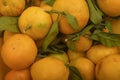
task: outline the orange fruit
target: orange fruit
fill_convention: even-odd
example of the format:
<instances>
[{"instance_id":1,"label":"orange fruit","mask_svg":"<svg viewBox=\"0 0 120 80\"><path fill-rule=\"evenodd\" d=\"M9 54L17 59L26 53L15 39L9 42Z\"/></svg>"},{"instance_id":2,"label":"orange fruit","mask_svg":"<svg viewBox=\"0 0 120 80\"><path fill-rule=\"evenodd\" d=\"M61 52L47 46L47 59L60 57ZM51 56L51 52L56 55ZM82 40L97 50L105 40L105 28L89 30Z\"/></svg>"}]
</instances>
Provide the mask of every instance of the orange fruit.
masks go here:
<instances>
[{"instance_id":1,"label":"orange fruit","mask_svg":"<svg viewBox=\"0 0 120 80\"><path fill-rule=\"evenodd\" d=\"M32 80L68 80L69 73L69 69L65 66L64 62L58 59L51 57L47 57L42 59L41 59L34 63L31 67L31 72Z\"/></svg>"},{"instance_id":2,"label":"orange fruit","mask_svg":"<svg viewBox=\"0 0 120 80\"><path fill-rule=\"evenodd\" d=\"M114 17L119 16L120 16L120 7L119 9L120 5L120 0L114 0L116 1L112 0L97 0L97 3L99 7L106 15Z\"/></svg>"},{"instance_id":3,"label":"orange fruit","mask_svg":"<svg viewBox=\"0 0 120 80\"><path fill-rule=\"evenodd\" d=\"M1 57L1 50L3 43L3 39L4 38L0 37L0 80L4 80L5 73L6 74L9 70L9 69L4 63Z\"/></svg>"},{"instance_id":4,"label":"orange fruit","mask_svg":"<svg viewBox=\"0 0 120 80\"><path fill-rule=\"evenodd\" d=\"M4 31L4 34L3 39L5 43L10 37L11 37L16 34L18 34L16 32Z\"/></svg>"},{"instance_id":5,"label":"orange fruit","mask_svg":"<svg viewBox=\"0 0 120 80\"><path fill-rule=\"evenodd\" d=\"M4 38L0 37L0 52L3 44L3 39Z\"/></svg>"},{"instance_id":6,"label":"orange fruit","mask_svg":"<svg viewBox=\"0 0 120 80\"><path fill-rule=\"evenodd\" d=\"M31 80L31 77L29 69L24 69L22 70L12 70L8 72L5 76L5 79L3 80Z\"/></svg>"},{"instance_id":7,"label":"orange fruit","mask_svg":"<svg viewBox=\"0 0 120 80\"><path fill-rule=\"evenodd\" d=\"M25 34L29 35L31 37L35 40L39 39L43 39L47 34L49 30L51 27L52 21L50 15L44 11L39 7L31 6L33 7L30 7L25 10L24 11L19 18L18 22L20 31Z\"/></svg>"},{"instance_id":8,"label":"orange fruit","mask_svg":"<svg viewBox=\"0 0 120 80\"><path fill-rule=\"evenodd\" d=\"M37 53L37 46L36 46L34 41L28 36L24 34L17 34L13 36L4 43L1 50L1 54L2 58L5 63L9 68L17 70L22 69L23 69L30 66L34 61L36 57Z\"/></svg>"},{"instance_id":9,"label":"orange fruit","mask_svg":"<svg viewBox=\"0 0 120 80\"><path fill-rule=\"evenodd\" d=\"M52 6L49 5L44 3L45 2L41 2L40 7L41 8L45 11L49 11L52 10Z\"/></svg>"},{"instance_id":10,"label":"orange fruit","mask_svg":"<svg viewBox=\"0 0 120 80\"><path fill-rule=\"evenodd\" d=\"M88 50L92 45L92 42L94 42L90 39L83 36L79 36L81 37L77 40L72 43L74 43L75 51L78 52L84 52ZM69 49L70 43L70 41L67 41L67 45Z\"/></svg>"},{"instance_id":11,"label":"orange fruit","mask_svg":"<svg viewBox=\"0 0 120 80\"><path fill-rule=\"evenodd\" d=\"M94 80L95 78L95 70L94 72L95 65L88 59L84 57L79 57L79 58L70 62L71 65L77 68L80 73L83 80Z\"/></svg>"},{"instance_id":12,"label":"orange fruit","mask_svg":"<svg viewBox=\"0 0 120 80\"><path fill-rule=\"evenodd\" d=\"M109 56L108 56L104 58L99 62L96 64L95 72L96 74L96 80L120 80L120 75L119 77L120 73L119 70L120 72L120 54L114 54Z\"/></svg>"},{"instance_id":13,"label":"orange fruit","mask_svg":"<svg viewBox=\"0 0 120 80\"><path fill-rule=\"evenodd\" d=\"M2 15L7 16L19 16L23 11L25 7L25 0L0 0L0 11Z\"/></svg>"},{"instance_id":14,"label":"orange fruit","mask_svg":"<svg viewBox=\"0 0 120 80\"><path fill-rule=\"evenodd\" d=\"M114 34L120 34L120 18L116 19L114 19L111 18L107 20L110 21L112 28Z\"/></svg>"},{"instance_id":15,"label":"orange fruit","mask_svg":"<svg viewBox=\"0 0 120 80\"><path fill-rule=\"evenodd\" d=\"M80 57L84 57L86 55L85 52L79 52L73 51L69 49L68 50L67 52L69 60L72 61Z\"/></svg>"},{"instance_id":16,"label":"orange fruit","mask_svg":"<svg viewBox=\"0 0 120 80\"><path fill-rule=\"evenodd\" d=\"M87 52L87 58L94 62L95 64L101 60L103 58L109 55L114 54L119 54L119 51L117 47L107 47L101 44L97 44L99 45L95 45L90 48Z\"/></svg>"},{"instance_id":17,"label":"orange fruit","mask_svg":"<svg viewBox=\"0 0 120 80\"><path fill-rule=\"evenodd\" d=\"M54 2L52 10L56 10L62 12L62 11L66 11L72 15L76 18L79 26L79 29L77 31L72 28L71 27L68 23L66 19L62 16L61 18L60 16L59 26L60 32L64 33L65 34L71 34L79 31L85 27L89 19L89 12L87 4L85 0L55 0L55 2ZM57 16L58 15L54 14L52 16L53 20L56 20Z\"/></svg>"}]
</instances>

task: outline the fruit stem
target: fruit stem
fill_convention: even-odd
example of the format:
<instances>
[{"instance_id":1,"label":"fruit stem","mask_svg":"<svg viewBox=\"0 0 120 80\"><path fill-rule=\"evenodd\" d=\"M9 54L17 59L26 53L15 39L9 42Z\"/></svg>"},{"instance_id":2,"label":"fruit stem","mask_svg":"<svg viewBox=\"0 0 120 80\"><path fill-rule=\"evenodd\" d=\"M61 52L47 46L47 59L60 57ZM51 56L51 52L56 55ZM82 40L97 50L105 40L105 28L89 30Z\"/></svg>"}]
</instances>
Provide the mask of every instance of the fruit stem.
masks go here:
<instances>
[{"instance_id":1,"label":"fruit stem","mask_svg":"<svg viewBox=\"0 0 120 80\"><path fill-rule=\"evenodd\" d=\"M25 28L23 32L25 33L26 31L32 28L32 25L28 24Z\"/></svg>"}]
</instances>

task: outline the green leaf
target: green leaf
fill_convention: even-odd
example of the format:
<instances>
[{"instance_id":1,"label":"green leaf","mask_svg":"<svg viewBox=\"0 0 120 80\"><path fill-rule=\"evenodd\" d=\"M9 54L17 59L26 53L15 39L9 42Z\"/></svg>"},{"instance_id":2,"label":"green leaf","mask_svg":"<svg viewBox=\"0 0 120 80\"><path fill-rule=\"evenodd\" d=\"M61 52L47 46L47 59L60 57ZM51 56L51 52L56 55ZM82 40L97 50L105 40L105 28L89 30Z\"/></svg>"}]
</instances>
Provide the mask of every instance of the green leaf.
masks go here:
<instances>
[{"instance_id":1,"label":"green leaf","mask_svg":"<svg viewBox=\"0 0 120 80\"><path fill-rule=\"evenodd\" d=\"M51 14L55 13L53 14L64 15L64 12L62 12L55 10L49 10L51 11L45 11L50 14Z\"/></svg>"},{"instance_id":2,"label":"green leaf","mask_svg":"<svg viewBox=\"0 0 120 80\"><path fill-rule=\"evenodd\" d=\"M48 45L53 41L59 32L58 25L58 20L56 20L51 27L51 28L48 34L45 38L43 42L43 43L42 47L43 51L47 49Z\"/></svg>"},{"instance_id":3,"label":"green leaf","mask_svg":"<svg viewBox=\"0 0 120 80\"><path fill-rule=\"evenodd\" d=\"M64 50L59 48L60 47L57 47L61 45L53 45L55 46L51 46L46 49L46 52L51 53L64 53Z\"/></svg>"},{"instance_id":4,"label":"green leaf","mask_svg":"<svg viewBox=\"0 0 120 80\"><path fill-rule=\"evenodd\" d=\"M0 17L0 31L2 31L7 30L13 32L19 32L18 25L18 17L8 17L2 16L4 17Z\"/></svg>"},{"instance_id":5,"label":"green leaf","mask_svg":"<svg viewBox=\"0 0 120 80\"><path fill-rule=\"evenodd\" d=\"M74 41L71 41L70 39L69 49L73 51L75 51Z\"/></svg>"},{"instance_id":6,"label":"green leaf","mask_svg":"<svg viewBox=\"0 0 120 80\"><path fill-rule=\"evenodd\" d=\"M69 78L68 80L83 80L81 76L79 71L78 71L76 67L72 66L69 66L70 73Z\"/></svg>"},{"instance_id":7,"label":"green leaf","mask_svg":"<svg viewBox=\"0 0 120 80\"><path fill-rule=\"evenodd\" d=\"M111 23L110 22L106 20L105 22L105 26L109 31L111 34L113 32Z\"/></svg>"},{"instance_id":8,"label":"green leaf","mask_svg":"<svg viewBox=\"0 0 120 80\"><path fill-rule=\"evenodd\" d=\"M97 1L96 0L92 0L93 5L96 10L99 14L99 15L103 16L104 15L102 11L100 10L97 4Z\"/></svg>"},{"instance_id":9,"label":"green leaf","mask_svg":"<svg viewBox=\"0 0 120 80\"><path fill-rule=\"evenodd\" d=\"M64 12L64 16L67 20L68 23L74 30L78 31L79 30L79 26L76 18L72 15L67 12Z\"/></svg>"},{"instance_id":10,"label":"green leaf","mask_svg":"<svg viewBox=\"0 0 120 80\"><path fill-rule=\"evenodd\" d=\"M69 40L75 41L79 39L80 36L84 35L88 32L90 32L90 31L94 26L95 25L92 24L88 25L81 31L75 34L72 34L69 36Z\"/></svg>"},{"instance_id":11,"label":"green leaf","mask_svg":"<svg viewBox=\"0 0 120 80\"><path fill-rule=\"evenodd\" d=\"M41 0L44 1L42 2L51 6L53 6L53 5L55 1L56 0Z\"/></svg>"},{"instance_id":12,"label":"green leaf","mask_svg":"<svg viewBox=\"0 0 120 80\"><path fill-rule=\"evenodd\" d=\"M74 30L78 31L80 27L79 26L76 18L72 15L67 12L62 12L54 10L50 10L52 11L45 11L51 14L53 13L64 16L66 19L68 23Z\"/></svg>"},{"instance_id":13,"label":"green leaf","mask_svg":"<svg viewBox=\"0 0 120 80\"><path fill-rule=\"evenodd\" d=\"M102 13L96 5L94 1L95 0L85 0L87 1L90 13L90 20L95 24L99 24L102 20L103 13L102 15Z\"/></svg>"},{"instance_id":14,"label":"green leaf","mask_svg":"<svg viewBox=\"0 0 120 80\"><path fill-rule=\"evenodd\" d=\"M108 47L120 46L120 34L115 34L102 32L102 31L97 30L89 37L92 39L98 41L104 45Z\"/></svg>"}]
</instances>

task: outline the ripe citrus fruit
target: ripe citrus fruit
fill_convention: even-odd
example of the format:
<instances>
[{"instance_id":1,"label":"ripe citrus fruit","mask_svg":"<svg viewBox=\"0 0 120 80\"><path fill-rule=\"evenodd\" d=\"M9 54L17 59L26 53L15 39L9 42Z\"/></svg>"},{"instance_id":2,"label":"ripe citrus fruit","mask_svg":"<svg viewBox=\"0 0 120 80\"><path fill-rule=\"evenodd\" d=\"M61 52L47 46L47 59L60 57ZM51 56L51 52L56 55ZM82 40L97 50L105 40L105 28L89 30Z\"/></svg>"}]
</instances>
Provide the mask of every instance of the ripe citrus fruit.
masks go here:
<instances>
[{"instance_id":1,"label":"ripe citrus fruit","mask_svg":"<svg viewBox=\"0 0 120 80\"><path fill-rule=\"evenodd\" d=\"M8 72L5 76L5 79L3 80L31 80L31 77L29 69L24 69L22 70L12 70Z\"/></svg>"},{"instance_id":2,"label":"ripe citrus fruit","mask_svg":"<svg viewBox=\"0 0 120 80\"><path fill-rule=\"evenodd\" d=\"M51 57L47 57L42 59L41 59L34 63L31 67L31 72L32 80L68 80L69 73L69 69L65 66L64 62L58 59Z\"/></svg>"},{"instance_id":3,"label":"ripe citrus fruit","mask_svg":"<svg viewBox=\"0 0 120 80\"><path fill-rule=\"evenodd\" d=\"M41 2L40 6L44 11L48 11L52 10L52 6L49 5L44 3L45 2Z\"/></svg>"},{"instance_id":4,"label":"ripe citrus fruit","mask_svg":"<svg viewBox=\"0 0 120 80\"><path fill-rule=\"evenodd\" d=\"M16 32L4 31L3 40L5 42L11 37L16 34L18 34Z\"/></svg>"},{"instance_id":5,"label":"ripe citrus fruit","mask_svg":"<svg viewBox=\"0 0 120 80\"><path fill-rule=\"evenodd\" d=\"M112 28L113 33L116 34L120 34L120 18L116 19L111 18L107 20L110 21Z\"/></svg>"},{"instance_id":6,"label":"ripe citrus fruit","mask_svg":"<svg viewBox=\"0 0 120 80\"><path fill-rule=\"evenodd\" d=\"M6 73L10 70L4 63L1 57L1 48L3 44L3 39L4 38L0 37L0 80L4 80L4 77Z\"/></svg>"},{"instance_id":7,"label":"ripe citrus fruit","mask_svg":"<svg viewBox=\"0 0 120 80\"><path fill-rule=\"evenodd\" d=\"M103 58L109 55L114 54L118 54L119 52L118 48L116 47L107 47L101 44L97 44L99 45L95 45L90 48L87 52L87 58L94 62L95 64L101 60Z\"/></svg>"},{"instance_id":8,"label":"ripe citrus fruit","mask_svg":"<svg viewBox=\"0 0 120 80\"><path fill-rule=\"evenodd\" d=\"M116 1L112 0L97 0L97 3L100 8L103 12L109 16L116 17L116 16L120 16L120 7L119 9L120 5L120 0L114 0Z\"/></svg>"},{"instance_id":9,"label":"ripe citrus fruit","mask_svg":"<svg viewBox=\"0 0 120 80\"><path fill-rule=\"evenodd\" d=\"M54 5L53 3L53 8L51 9L56 10L62 12L62 11L66 11L75 17L77 20L79 27L78 31L79 31L85 27L89 19L89 12L87 4L85 0L55 0ZM61 25L59 27L61 32L65 34L71 34L77 32L72 28L71 28L66 19L64 18L66 17L60 17L59 25ZM57 16L58 15L54 14L52 16L53 20L56 20Z\"/></svg>"},{"instance_id":10,"label":"ripe citrus fruit","mask_svg":"<svg viewBox=\"0 0 120 80\"><path fill-rule=\"evenodd\" d=\"M72 43L74 43L75 51L78 52L84 52L88 50L92 45L93 40L92 42L92 40L87 38L83 36L79 36L81 37L77 40ZM67 45L69 49L70 46L70 41L67 41Z\"/></svg>"},{"instance_id":11,"label":"ripe citrus fruit","mask_svg":"<svg viewBox=\"0 0 120 80\"><path fill-rule=\"evenodd\" d=\"M19 16L23 11L25 7L25 0L0 0L0 11L2 15L7 16Z\"/></svg>"},{"instance_id":12,"label":"ripe citrus fruit","mask_svg":"<svg viewBox=\"0 0 120 80\"><path fill-rule=\"evenodd\" d=\"M0 37L0 52L3 44L3 39L4 38Z\"/></svg>"},{"instance_id":13,"label":"ripe citrus fruit","mask_svg":"<svg viewBox=\"0 0 120 80\"><path fill-rule=\"evenodd\" d=\"M85 56L85 52L79 52L73 51L69 49L68 50L67 52L69 60L72 61L80 57L84 57Z\"/></svg>"},{"instance_id":14,"label":"ripe citrus fruit","mask_svg":"<svg viewBox=\"0 0 120 80\"><path fill-rule=\"evenodd\" d=\"M44 11L39 7L31 6L33 7L30 7L25 10L24 11L19 18L18 22L20 31L25 34L29 35L31 37L35 40L39 39L43 39L47 34L51 26L52 22L50 15Z\"/></svg>"},{"instance_id":15,"label":"ripe citrus fruit","mask_svg":"<svg viewBox=\"0 0 120 80\"><path fill-rule=\"evenodd\" d=\"M120 54L114 54L106 57L96 64L95 73L96 71L96 79L99 80L120 80L120 75L119 77L120 73L119 70L120 72Z\"/></svg>"},{"instance_id":16,"label":"ripe citrus fruit","mask_svg":"<svg viewBox=\"0 0 120 80\"><path fill-rule=\"evenodd\" d=\"M36 46L34 41L28 36L24 34L17 34L13 36L4 43L2 47L1 54L2 58L6 65L12 69L17 69L15 70L22 69L23 69L30 66L34 61L36 57L37 53L37 46Z\"/></svg>"},{"instance_id":17,"label":"ripe citrus fruit","mask_svg":"<svg viewBox=\"0 0 120 80\"><path fill-rule=\"evenodd\" d=\"M95 78L95 70L94 72L95 65L88 59L84 57L79 57L79 58L70 62L71 65L77 68L80 73L83 80L94 80Z\"/></svg>"}]
</instances>

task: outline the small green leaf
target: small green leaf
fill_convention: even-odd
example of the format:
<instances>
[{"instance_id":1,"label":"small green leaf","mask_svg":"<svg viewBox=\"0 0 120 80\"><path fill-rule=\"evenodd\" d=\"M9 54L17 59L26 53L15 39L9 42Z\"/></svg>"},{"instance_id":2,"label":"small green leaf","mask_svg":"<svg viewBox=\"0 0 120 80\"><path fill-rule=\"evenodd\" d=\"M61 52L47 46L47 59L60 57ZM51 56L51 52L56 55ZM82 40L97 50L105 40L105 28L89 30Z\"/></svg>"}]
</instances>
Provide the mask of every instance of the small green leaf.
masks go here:
<instances>
[{"instance_id":1,"label":"small green leaf","mask_svg":"<svg viewBox=\"0 0 120 80\"><path fill-rule=\"evenodd\" d=\"M104 16L103 12L100 10L97 4L97 1L96 0L92 0L93 5L96 10L99 14L99 15Z\"/></svg>"},{"instance_id":2,"label":"small green leaf","mask_svg":"<svg viewBox=\"0 0 120 80\"><path fill-rule=\"evenodd\" d=\"M69 37L69 40L75 41L79 39L80 36L84 35L88 32L90 32L90 30L95 26L92 24L88 25L84 28L84 29L79 32L75 34L71 34Z\"/></svg>"},{"instance_id":3,"label":"small green leaf","mask_svg":"<svg viewBox=\"0 0 120 80\"><path fill-rule=\"evenodd\" d=\"M86 0L89 8L90 14L90 18L91 22L94 22L92 23L97 24L101 23L103 14L102 13L98 7L96 5L94 1L95 0Z\"/></svg>"},{"instance_id":4,"label":"small green leaf","mask_svg":"<svg viewBox=\"0 0 120 80\"><path fill-rule=\"evenodd\" d=\"M110 22L106 20L105 22L105 26L109 31L111 34L113 32L111 23Z\"/></svg>"},{"instance_id":5,"label":"small green leaf","mask_svg":"<svg viewBox=\"0 0 120 80\"><path fill-rule=\"evenodd\" d=\"M68 23L74 30L78 31L80 27L79 26L76 18L72 15L67 12L62 12L54 10L50 10L52 11L45 11L51 14L53 13L64 16L66 19Z\"/></svg>"},{"instance_id":6,"label":"small green leaf","mask_svg":"<svg viewBox=\"0 0 120 80\"><path fill-rule=\"evenodd\" d=\"M47 49L48 45L53 41L59 32L58 25L58 20L56 20L51 27L51 28L48 34L45 38L43 42L42 49L43 47L43 51Z\"/></svg>"},{"instance_id":7,"label":"small green leaf","mask_svg":"<svg viewBox=\"0 0 120 80\"><path fill-rule=\"evenodd\" d=\"M55 1L56 0L41 0L44 1L42 2L51 6L53 6L53 5Z\"/></svg>"},{"instance_id":8,"label":"small green leaf","mask_svg":"<svg viewBox=\"0 0 120 80\"><path fill-rule=\"evenodd\" d=\"M115 34L102 32L102 31L97 30L89 37L92 39L98 41L104 45L109 47L120 46L120 34Z\"/></svg>"},{"instance_id":9,"label":"small green leaf","mask_svg":"<svg viewBox=\"0 0 120 80\"><path fill-rule=\"evenodd\" d=\"M49 11L45 11L50 14L51 14L55 13L53 14L59 14L57 15L61 14L59 15L64 15L64 12L62 12L55 10L51 10Z\"/></svg>"},{"instance_id":10,"label":"small green leaf","mask_svg":"<svg viewBox=\"0 0 120 80\"><path fill-rule=\"evenodd\" d=\"M63 53L65 52L61 49L57 47L56 46L56 45L52 46L51 45L48 49L47 47L47 52L51 52L49 51L53 52L52 51L55 53Z\"/></svg>"},{"instance_id":11,"label":"small green leaf","mask_svg":"<svg viewBox=\"0 0 120 80\"><path fill-rule=\"evenodd\" d=\"M88 32L90 32L90 31L94 26L94 24L89 24L91 25L87 25L80 33L80 35L84 35Z\"/></svg>"},{"instance_id":12,"label":"small green leaf","mask_svg":"<svg viewBox=\"0 0 120 80\"><path fill-rule=\"evenodd\" d=\"M4 17L0 17L0 31L2 31L7 30L13 32L19 32L18 25L18 17L8 17L2 16Z\"/></svg>"},{"instance_id":13,"label":"small green leaf","mask_svg":"<svg viewBox=\"0 0 120 80\"><path fill-rule=\"evenodd\" d=\"M69 66L70 73L69 78L69 80L83 80L81 76L79 71L78 71L76 67L72 66Z\"/></svg>"},{"instance_id":14,"label":"small green leaf","mask_svg":"<svg viewBox=\"0 0 120 80\"><path fill-rule=\"evenodd\" d=\"M75 51L75 48L74 41L71 41L70 39L69 48L70 50Z\"/></svg>"},{"instance_id":15,"label":"small green leaf","mask_svg":"<svg viewBox=\"0 0 120 80\"><path fill-rule=\"evenodd\" d=\"M79 30L79 26L76 18L72 15L67 12L64 12L64 16L67 20L68 23L74 30L78 31Z\"/></svg>"}]
</instances>

